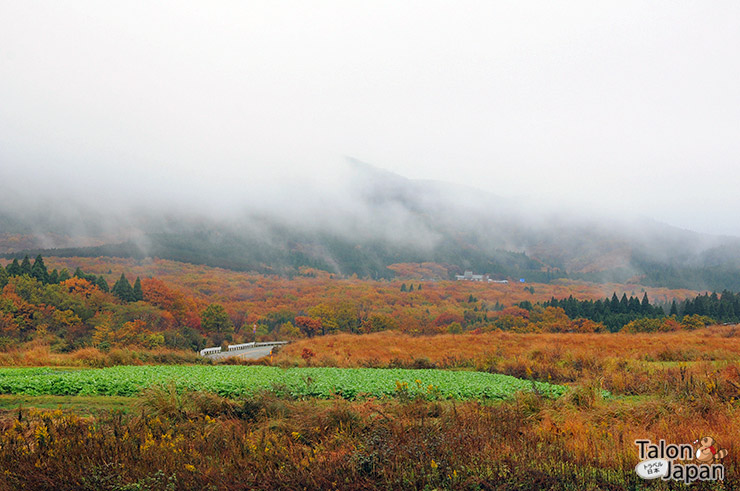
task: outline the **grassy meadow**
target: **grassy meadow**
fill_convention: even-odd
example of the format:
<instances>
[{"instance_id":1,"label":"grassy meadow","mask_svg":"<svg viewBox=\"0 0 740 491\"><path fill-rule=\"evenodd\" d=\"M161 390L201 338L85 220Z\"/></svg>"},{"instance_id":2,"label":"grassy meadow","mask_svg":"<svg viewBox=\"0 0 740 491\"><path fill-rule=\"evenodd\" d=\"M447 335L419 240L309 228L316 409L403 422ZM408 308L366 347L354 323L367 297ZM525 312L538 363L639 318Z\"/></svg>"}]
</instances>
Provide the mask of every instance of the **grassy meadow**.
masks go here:
<instances>
[{"instance_id":1,"label":"grassy meadow","mask_svg":"<svg viewBox=\"0 0 740 491\"><path fill-rule=\"evenodd\" d=\"M740 339L732 326L714 326L701 331L647 334L536 334L490 333L475 335L410 336L398 333L324 336L299 341L281 349L272 358L273 367L188 364L174 356L175 366L162 366L144 356L118 355L123 365L105 358L108 354L65 355L71 370L59 358L54 368L31 368L27 374L71 374L77 377L105 373L113 385L122 381L125 373L157 373L161 383L143 384L127 395L1 395L0 405L0 489L320 489L674 489L685 486L670 482L641 480L633 470L638 461L636 438L685 444L709 434L728 452L725 482L693 484L691 489L733 489L738 481L740 442ZM460 397L420 378L420 374L456 376L450 388L482 375L510 375L523 382L506 397ZM339 389L316 393L321 373L350 374L346 383L374 383L374 374L391 373L391 390L346 397ZM270 382L253 391L203 390L201 383L228 385L230 374L253 371ZM532 382L568 387L555 395L532 389ZM301 390L295 390L278 375L292 372ZM166 383L179 377L189 383ZM25 373L13 367L5 373ZM138 366L124 362L133 358ZM112 369L90 369L114 365Z\"/></svg>"}]
</instances>

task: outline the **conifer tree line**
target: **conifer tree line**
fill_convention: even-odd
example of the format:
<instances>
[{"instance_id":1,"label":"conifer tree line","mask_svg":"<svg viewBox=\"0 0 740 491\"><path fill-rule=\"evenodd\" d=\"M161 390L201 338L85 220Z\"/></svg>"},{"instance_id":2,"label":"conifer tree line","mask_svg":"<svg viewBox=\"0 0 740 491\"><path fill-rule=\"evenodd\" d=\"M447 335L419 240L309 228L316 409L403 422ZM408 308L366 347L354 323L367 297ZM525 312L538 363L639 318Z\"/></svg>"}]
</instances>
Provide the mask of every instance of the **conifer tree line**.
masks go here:
<instances>
[{"instance_id":1,"label":"conifer tree line","mask_svg":"<svg viewBox=\"0 0 740 491\"><path fill-rule=\"evenodd\" d=\"M110 292L122 301L127 302L134 302L143 300L143 293L140 278L136 277L133 287L123 273L111 290L103 275L86 274L78 267L72 276L66 268L59 271L55 269L49 273L41 255L38 255L32 264L29 257L25 256L20 263L15 259L4 268L0 267L0 290L6 285L10 277L19 276L28 276L34 278L42 284L59 284L74 277L83 279L96 286L103 292Z\"/></svg>"},{"instance_id":2,"label":"conifer tree line","mask_svg":"<svg viewBox=\"0 0 740 491\"><path fill-rule=\"evenodd\" d=\"M401 286L400 291L403 292L413 292L414 290L414 285L412 284L407 288L406 284L404 282ZM417 287L417 291L418 291L422 290L422 286L420 282Z\"/></svg>"},{"instance_id":3,"label":"conifer tree line","mask_svg":"<svg viewBox=\"0 0 740 491\"><path fill-rule=\"evenodd\" d=\"M628 297L624 293L620 299L614 292L611 298L607 298L603 300L576 300L572 295L565 299L552 299L541 304L546 308L550 306L562 308L570 319L583 318L602 323L610 330L614 331L634 320L645 318L655 319L671 316L678 318L695 315L707 317L718 323L735 323L740 321L740 293L735 293L725 290L719 295L715 293L708 293L680 302L673 301L669 307L650 304L647 292L641 298L633 296ZM531 311L531 302L523 302L520 306Z\"/></svg>"},{"instance_id":4,"label":"conifer tree line","mask_svg":"<svg viewBox=\"0 0 740 491\"><path fill-rule=\"evenodd\" d=\"M114 295L123 301L128 302L133 302L143 300L143 294L141 286L140 277L136 278L133 288L131 285L123 273L122 273L120 278L116 282L111 290Z\"/></svg>"},{"instance_id":5,"label":"conifer tree line","mask_svg":"<svg viewBox=\"0 0 740 491\"><path fill-rule=\"evenodd\" d=\"M719 295L714 292L710 294L706 293L692 299L686 300L678 304L674 301L670 307L669 315L695 315L706 316L722 323L735 323L740 321L740 293L735 293L725 290Z\"/></svg>"}]
</instances>

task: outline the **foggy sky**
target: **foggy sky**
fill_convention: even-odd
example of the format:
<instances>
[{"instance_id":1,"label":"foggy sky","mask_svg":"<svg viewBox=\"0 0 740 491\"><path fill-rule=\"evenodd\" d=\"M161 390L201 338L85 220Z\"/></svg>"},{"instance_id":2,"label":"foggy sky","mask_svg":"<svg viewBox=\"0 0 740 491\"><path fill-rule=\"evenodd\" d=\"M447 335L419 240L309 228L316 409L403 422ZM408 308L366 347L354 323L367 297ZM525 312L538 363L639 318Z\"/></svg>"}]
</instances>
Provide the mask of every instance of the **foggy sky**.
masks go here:
<instances>
[{"instance_id":1,"label":"foggy sky","mask_svg":"<svg viewBox=\"0 0 740 491\"><path fill-rule=\"evenodd\" d=\"M212 211L242 205L294 208L315 202L318 195L300 196L301 188L341 193L343 156L351 156L410 178L450 181L520 200L639 214L700 232L740 235L740 83L740 5L736 2L321 2L0 1L0 205L38 193L114 206L134 202L173 207L197 204Z\"/></svg>"}]
</instances>

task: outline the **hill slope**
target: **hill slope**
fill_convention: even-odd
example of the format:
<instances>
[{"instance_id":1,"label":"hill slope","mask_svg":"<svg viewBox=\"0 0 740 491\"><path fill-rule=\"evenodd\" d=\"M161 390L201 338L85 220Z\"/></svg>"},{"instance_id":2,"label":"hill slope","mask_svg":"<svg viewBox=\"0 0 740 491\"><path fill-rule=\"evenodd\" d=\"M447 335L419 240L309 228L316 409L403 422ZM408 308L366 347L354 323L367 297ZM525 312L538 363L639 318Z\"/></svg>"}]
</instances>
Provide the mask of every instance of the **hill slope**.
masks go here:
<instances>
[{"instance_id":1,"label":"hill slope","mask_svg":"<svg viewBox=\"0 0 740 491\"><path fill-rule=\"evenodd\" d=\"M562 277L601 281L637 281L654 286L740 290L740 239L700 235L639 217L609 219L533 209L522 206L521 201L502 198L480 190L431 181L410 180L351 159L340 187L306 190L304 199L287 210L275 202L218 213L165 212L143 207L123 213L111 214L82 207L64 213L50 206L13 212L5 211L0 217L0 243L11 258L36 253L61 256L83 256L158 257L225 268L291 275L304 266L341 274L385 279L397 274L387 266L400 263L438 263L450 276L465 270L543 282Z\"/></svg>"}]
</instances>

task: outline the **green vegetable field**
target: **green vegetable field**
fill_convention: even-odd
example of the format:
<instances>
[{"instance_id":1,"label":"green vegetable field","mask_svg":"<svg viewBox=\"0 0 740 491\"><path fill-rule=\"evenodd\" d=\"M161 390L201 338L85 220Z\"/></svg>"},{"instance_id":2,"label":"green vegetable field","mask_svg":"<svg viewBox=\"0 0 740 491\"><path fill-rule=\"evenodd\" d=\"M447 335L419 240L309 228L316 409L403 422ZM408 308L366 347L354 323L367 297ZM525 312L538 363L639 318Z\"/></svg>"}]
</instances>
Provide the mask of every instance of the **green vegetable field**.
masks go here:
<instances>
[{"instance_id":1,"label":"green vegetable field","mask_svg":"<svg viewBox=\"0 0 740 491\"><path fill-rule=\"evenodd\" d=\"M463 399L481 398L486 399L506 399L521 390L536 390L549 397L558 397L568 390L563 386L527 381L504 375L465 371L388 369L296 368L287 369L263 366L120 366L102 369L70 370L50 368L0 368L0 393L35 395L95 395L132 396L152 385L174 383L179 389L204 390L228 397L235 397L265 390L274 390L296 397L328 398L337 396L350 399L372 396L379 397L398 395Z\"/></svg>"}]
</instances>

